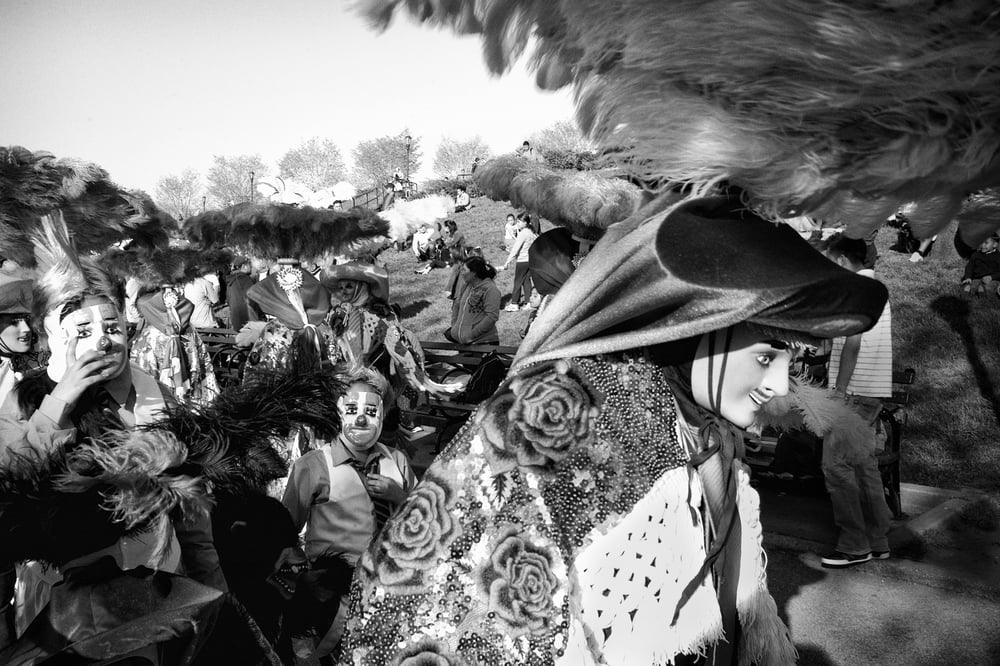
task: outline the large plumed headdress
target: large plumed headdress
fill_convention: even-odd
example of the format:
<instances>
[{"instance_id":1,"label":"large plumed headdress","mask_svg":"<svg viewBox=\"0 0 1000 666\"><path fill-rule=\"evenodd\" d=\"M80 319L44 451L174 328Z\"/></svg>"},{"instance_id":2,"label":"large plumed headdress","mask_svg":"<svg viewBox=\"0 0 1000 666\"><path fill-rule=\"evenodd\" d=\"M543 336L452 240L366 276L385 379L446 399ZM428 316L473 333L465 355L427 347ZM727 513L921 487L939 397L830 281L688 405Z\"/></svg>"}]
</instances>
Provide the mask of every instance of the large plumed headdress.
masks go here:
<instances>
[{"instance_id":1,"label":"large plumed headdress","mask_svg":"<svg viewBox=\"0 0 1000 666\"><path fill-rule=\"evenodd\" d=\"M610 151L621 166L646 182L674 182L700 194L723 181L745 190L753 207L770 217L809 216L846 221L850 235L856 238L878 227L899 205L913 200L931 212L913 231L924 238L950 222L968 193L1000 183L1000 17L994 1L940 2L933 0L886 0L861 4L847 0L683 0L545 0L419 2L407 0L369 0L361 4L378 24L385 26L399 6L423 20L482 35L485 59L492 71L503 74L531 43L535 46L532 64L541 88L574 87L579 124L588 135Z\"/></svg>"},{"instance_id":2,"label":"large plumed headdress","mask_svg":"<svg viewBox=\"0 0 1000 666\"><path fill-rule=\"evenodd\" d=\"M131 242L151 247L166 244L168 235L177 225L171 217L157 208L150 198L142 192L125 190L110 181L107 173L95 164L67 158L58 159L48 152L33 152L18 146L8 148L0 147L0 244L4 255L27 267L34 266L34 255L31 237L43 216L60 211L75 247L81 253L99 252L116 243Z\"/></svg>"},{"instance_id":3,"label":"large plumed headdress","mask_svg":"<svg viewBox=\"0 0 1000 666\"><path fill-rule=\"evenodd\" d=\"M593 242L597 241L610 225L625 219L639 207L644 195L636 185L600 172L554 169L544 164L513 155L493 159L480 166L474 175L475 181L487 196L495 200L509 200L511 204L568 229L578 238Z\"/></svg>"}]
</instances>

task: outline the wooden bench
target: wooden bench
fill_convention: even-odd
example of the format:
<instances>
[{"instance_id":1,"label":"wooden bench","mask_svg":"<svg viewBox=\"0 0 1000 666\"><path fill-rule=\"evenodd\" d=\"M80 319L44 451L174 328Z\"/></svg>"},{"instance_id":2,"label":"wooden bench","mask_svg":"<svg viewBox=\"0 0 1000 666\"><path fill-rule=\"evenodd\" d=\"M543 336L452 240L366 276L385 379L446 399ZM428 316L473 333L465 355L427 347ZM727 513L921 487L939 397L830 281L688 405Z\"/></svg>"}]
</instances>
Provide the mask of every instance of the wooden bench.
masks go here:
<instances>
[{"instance_id":1,"label":"wooden bench","mask_svg":"<svg viewBox=\"0 0 1000 666\"><path fill-rule=\"evenodd\" d=\"M906 414L900 410L910 402L910 393L907 387L915 382L916 374L914 368L893 371L893 394L891 398L883 398L882 410L878 417L879 440L883 447L876 455L888 506L896 519L905 517L901 504L900 468L902 433L906 423ZM774 458L780 434L770 433L747 440L747 463L758 477L770 478L775 475L769 469ZM814 477L797 477L793 474L786 474L781 480L804 484L822 480L822 472Z\"/></svg>"},{"instance_id":2,"label":"wooden bench","mask_svg":"<svg viewBox=\"0 0 1000 666\"><path fill-rule=\"evenodd\" d=\"M471 377L487 357L495 351L508 370L518 347L489 344L460 344L443 341L420 341L424 353L428 372L436 381L456 380L462 377ZM439 431L434 452L439 452L442 445L447 442L477 408L480 403L466 401L464 393L453 396L428 396L426 403L416 410L406 413L411 422L417 425L431 425Z\"/></svg>"},{"instance_id":3,"label":"wooden bench","mask_svg":"<svg viewBox=\"0 0 1000 666\"><path fill-rule=\"evenodd\" d=\"M237 333L234 329L220 328L196 328L208 352L217 380L221 387L241 383L243 374L243 369L250 352L248 348L237 347L235 339Z\"/></svg>"}]
</instances>

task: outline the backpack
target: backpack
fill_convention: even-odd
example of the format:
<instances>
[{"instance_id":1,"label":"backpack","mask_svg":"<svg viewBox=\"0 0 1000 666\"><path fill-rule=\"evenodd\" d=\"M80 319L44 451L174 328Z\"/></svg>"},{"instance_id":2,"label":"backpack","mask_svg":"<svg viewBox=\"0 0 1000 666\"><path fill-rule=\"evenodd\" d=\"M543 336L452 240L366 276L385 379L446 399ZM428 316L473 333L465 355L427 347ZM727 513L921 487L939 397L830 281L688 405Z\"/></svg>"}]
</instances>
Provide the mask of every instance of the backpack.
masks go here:
<instances>
[{"instance_id":1,"label":"backpack","mask_svg":"<svg viewBox=\"0 0 1000 666\"><path fill-rule=\"evenodd\" d=\"M459 397L460 401L473 404L478 404L493 395L507 374L511 359L509 355L502 355L494 350L485 356L471 377L464 392Z\"/></svg>"}]
</instances>

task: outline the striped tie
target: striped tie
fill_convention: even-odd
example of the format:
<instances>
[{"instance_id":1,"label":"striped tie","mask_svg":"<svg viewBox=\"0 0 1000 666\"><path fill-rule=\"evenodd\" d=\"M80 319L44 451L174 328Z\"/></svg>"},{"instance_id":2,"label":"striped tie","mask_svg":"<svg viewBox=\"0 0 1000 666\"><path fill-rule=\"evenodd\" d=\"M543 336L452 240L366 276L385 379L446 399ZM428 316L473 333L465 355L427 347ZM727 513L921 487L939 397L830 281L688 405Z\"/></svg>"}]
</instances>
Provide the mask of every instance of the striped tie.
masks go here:
<instances>
[{"instance_id":1,"label":"striped tie","mask_svg":"<svg viewBox=\"0 0 1000 666\"><path fill-rule=\"evenodd\" d=\"M377 534L384 525L394 509L393 505L385 500L369 496L374 508L374 513L376 524L375 533ZM354 459L350 459L349 463L357 472L364 483L368 473L378 474L379 470L380 456L374 456L367 461L367 463L363 463Z\"/></svg>"}]
</instances>

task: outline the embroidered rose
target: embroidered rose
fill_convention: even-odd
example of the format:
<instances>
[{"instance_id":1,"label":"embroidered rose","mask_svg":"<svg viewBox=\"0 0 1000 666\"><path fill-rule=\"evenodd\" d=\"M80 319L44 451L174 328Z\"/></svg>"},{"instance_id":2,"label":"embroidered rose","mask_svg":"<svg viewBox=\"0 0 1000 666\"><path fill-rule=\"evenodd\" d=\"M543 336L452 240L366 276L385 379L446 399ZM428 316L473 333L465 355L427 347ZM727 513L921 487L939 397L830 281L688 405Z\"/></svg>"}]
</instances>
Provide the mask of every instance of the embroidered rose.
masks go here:
<instances>
[{"instance_id":1,"label":"embroidered rose","mask_svg":"<svg viewBox=\"0 0 1000 666\"><path fill-rule=\"evenodd\" d=\"M468 662L462 657L451 652L441 643L428 639L406 649L397 654L391 663L395 666L467 666Z\"/></svg>"},{"instance_id":2,"label":"embroidered rose","mask_svg":"<svg viewBox=\"0 0 1000 666\"><path fill-rule=\"evenodd\" d=\"M559 587L559 582L552 570L552 557L547 550L526 540L522 534L511 527L496 543L490 557L481 570L479 576L481 593L488 598L489 610L516 635L545 630L551 617L555 610L553 597Z\"/></svg>"},{"instance_id":3,"label":"embroidered rose","mask_svg":"<svg viewBox=\"0 0 1000 666\"><path fill-rule=\"evenodd\" d=\"M506 416L523 438L521 442L508 442L507 447L521 465L543 466L563 459L574 444L590 441L599 410L595 393L568 361L558 361L546 370L515 378L509 387L514 398Z\"/></svg>"},{"instance_id":4,"label":"embroidered rose","mask_svg":"<svg viewBox=\"0 0 1000 666\"><path fill-rule=\"evenodd\" d=\"M377 574L380 582L388 587L407 587L420 584L422 571L430 569L437 565L439 559L447 557L450 544L463 532L457 516L452 513L453 501L448 488L440 484L428 475L410 494L394 519L387 523L383 536L384 557L379 561ZM406 593L398 589L397 593Z\"/></svg>"}]
</instances>

